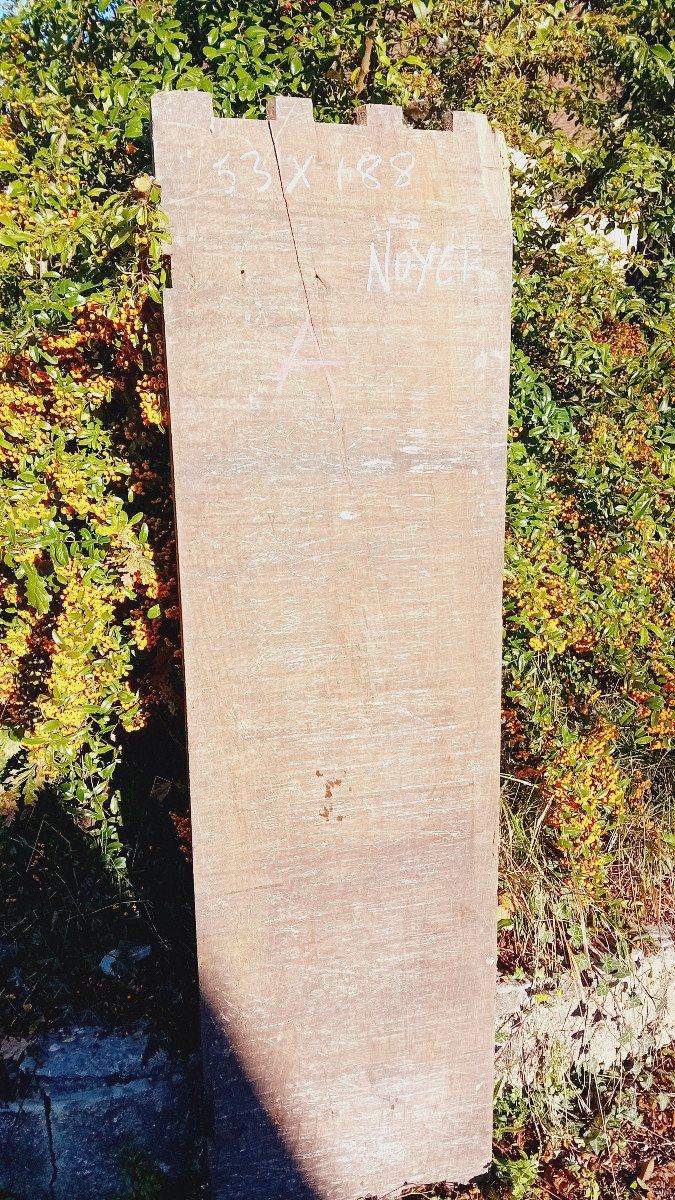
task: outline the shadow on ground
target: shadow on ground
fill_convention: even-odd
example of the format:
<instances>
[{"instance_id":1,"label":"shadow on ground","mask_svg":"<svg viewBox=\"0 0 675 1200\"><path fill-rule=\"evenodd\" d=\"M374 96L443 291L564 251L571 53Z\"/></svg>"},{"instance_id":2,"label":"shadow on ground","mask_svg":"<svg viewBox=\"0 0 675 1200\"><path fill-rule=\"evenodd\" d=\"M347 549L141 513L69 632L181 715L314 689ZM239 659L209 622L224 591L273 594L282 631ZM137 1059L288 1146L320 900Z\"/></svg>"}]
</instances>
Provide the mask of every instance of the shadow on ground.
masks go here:
<instances>
[{"instance_id":1,"label":"shadow on ground","mask_svg":"<svg viewBox=\"0 0 675 1200\"><path fill-rule=\"evenodd\" d=\"M189 857L189 818L183 746L156 726L130 739L115 783L122 793L122 838L128 865L128 880L110 873L95 841L49 795L0 832L0 891L4 899L0 956L0 1025L5 1036L28 1037L44 1026L95 1021L118 1025L148 1017L181 1050L191 1052L198 1044L198 1011L192 875Z\"/></svg>"},{"instance_id":2,"label":"shadow on ground","mask_svg":"<svg viewBox=\"0 0 675 1200\"><path fill-rule=\"evenodd\" d=\"M0 830L0 887L5 909L0 940L0 1029L10 1048L60 1026L93 1024L121 1028L147 1019L178 1053L192 1054L201 1046L185 752L179 734L159 724L129 739L115 783L122 796L122 839L129 872L125 880L110 872L94 838L75 823L54 797L44 796L36 806ZM233 1200L260 1194L268 1200L313 1200L313 1194L237 1062L214 1014L205 1012L203 1026L211 1066L201 1132L211 1147L211 1164L218 1194ZM153 1164L140 1154L129 1157L127 1189L116 1200L194 1200L208 1195L203 1173L177 1182L164 1179ZM0 1057L0 1101L16 1100L16 1062Z\"/></svg>"}]
</instances>

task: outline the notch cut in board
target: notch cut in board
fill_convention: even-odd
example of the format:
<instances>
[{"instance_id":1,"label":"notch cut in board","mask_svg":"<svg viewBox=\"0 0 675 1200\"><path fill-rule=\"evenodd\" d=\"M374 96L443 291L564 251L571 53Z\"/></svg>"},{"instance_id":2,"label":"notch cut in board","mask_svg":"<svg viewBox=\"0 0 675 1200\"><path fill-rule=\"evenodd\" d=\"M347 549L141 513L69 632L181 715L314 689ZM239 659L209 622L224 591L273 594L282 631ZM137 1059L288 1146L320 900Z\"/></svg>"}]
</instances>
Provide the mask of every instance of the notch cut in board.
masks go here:
<instances>
[{"instance_id":1,"label":"notch cut in board","mask_svg":"<svg viewBox=\"0 0 675 1200\"><path fill-rule=\"evenodd\" d=\"M264 120L214 119L208 93L163 92L153 98L154 159L171 233L172 283L164 302L185 664L200 979L204 1008L206 1074L214 1115L210 1169L216 1198L310 1196L349 1200L431 1180L465 1181L483 1170L490 1157L494 1020L501 601L511 267L508 177L502 140L479 114L454 113L451 128L437 132L408 129L398 108L366 105L355 126L316 124L310 101L278 97Z\"/></svg>"}]
</instances>

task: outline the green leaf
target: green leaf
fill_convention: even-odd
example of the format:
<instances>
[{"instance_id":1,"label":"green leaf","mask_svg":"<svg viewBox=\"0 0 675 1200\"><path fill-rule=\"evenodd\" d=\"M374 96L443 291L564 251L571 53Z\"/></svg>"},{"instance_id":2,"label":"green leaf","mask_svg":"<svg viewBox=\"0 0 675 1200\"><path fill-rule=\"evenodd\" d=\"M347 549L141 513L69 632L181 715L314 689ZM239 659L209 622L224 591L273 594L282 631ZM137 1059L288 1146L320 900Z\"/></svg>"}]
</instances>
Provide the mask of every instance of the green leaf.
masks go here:
<instances>
[{"instance_id":1,"label":"green leaf","mask_svg":"<svg viewBox=\"0 0 675 1200\"><path fill-rule=\"evenodd\" d=\"M21 747L21 741L8 729L4 727L0 727L0 769L4 770L10 760L17 754Z\"/></svg>"},{"instance_id":2,"label":"green leaf","mask_svg":"<svg viewBox=\"0 0 675 1200\"><path fill-rule=\"evenodd\" d=\"M143 132L143 118L139 115L135 115L127 121L124 132L125 137L129 139L133 139L141 136Z\"/></svg>"},{"instance_id":3,"label":"green leaf","mask_svg":"<svg viewBox=\"0 0 675 1200\"><path fill-rule=\"evenodd\" d=\"M26 594L28 604L40 615L44 615L49 609L51 601L51 594L47 589L40 575L32 564L26 563L24 567L26 579Z\"/></svg>"}]
</instances>

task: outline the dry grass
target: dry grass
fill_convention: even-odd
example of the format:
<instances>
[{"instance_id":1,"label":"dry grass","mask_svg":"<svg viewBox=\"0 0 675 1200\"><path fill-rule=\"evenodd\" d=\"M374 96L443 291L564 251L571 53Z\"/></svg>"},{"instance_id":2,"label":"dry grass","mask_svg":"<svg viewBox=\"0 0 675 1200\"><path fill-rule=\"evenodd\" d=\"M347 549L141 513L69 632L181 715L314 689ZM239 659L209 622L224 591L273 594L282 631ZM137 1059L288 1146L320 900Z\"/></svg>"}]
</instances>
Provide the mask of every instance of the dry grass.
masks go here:
<instances>
[{"instance_id":1,"label":"dry grass","mask_svg":"<svg viewBox=\"0 0 675 1200\"><path fill-rule=\"evenodd\" d=\"M675 789L671 770L665 759L651 770L643 800L612 830L605 849L611 857L606 886L591 898L562 884L562 873L546 829L547 804L538 786L506 776L502 792L500 860L500 966L505 973L522 972L542 981L564 969L580 971L599 965L609 954L625 960L631 948L654 939L655 930L672 930L675 926ZM644 778L645 766L637 757L630 766Z\"/></svg>"}]
</instances>

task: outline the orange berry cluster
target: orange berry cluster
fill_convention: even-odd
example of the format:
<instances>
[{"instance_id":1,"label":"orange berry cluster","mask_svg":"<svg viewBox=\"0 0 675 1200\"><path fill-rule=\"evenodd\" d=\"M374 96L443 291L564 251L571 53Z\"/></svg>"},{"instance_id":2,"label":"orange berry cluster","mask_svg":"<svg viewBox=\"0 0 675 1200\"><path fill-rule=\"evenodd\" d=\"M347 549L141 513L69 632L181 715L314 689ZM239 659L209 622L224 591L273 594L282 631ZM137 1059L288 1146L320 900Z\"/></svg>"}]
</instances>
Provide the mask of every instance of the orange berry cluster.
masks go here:
<instances>
[{"instance_id":1,"label":"orange berry cluster","mask_svg":"<svg viewBox=\"0 0 675 1200\"><path fill-rule=\"evenodd\" d=\"M544 800L549 806L546 819L564 868L566 884L581 893L594 893L605 880L609 859L604 849L608 832L624 819L630 781L618 764L612 752L618 730L608 722L601 722L592 734L575 739L557 753L548 764L542 788Z\"/></svg>"},{"instance_id":2,"label":"orange berry cluster","mask_svg":"<svg viewBox=\"0 0 675 1200\"><path fill-rule=\"evenodd\" d=\"M165 369L159 316L152 306L126 300L109 312L96 303L79 308L70 328L46 335L42 341L43 360L21 352L0 361L0 521L6 548L5 566L0 576L0 700L21 741L21 754L14 756L5 775L4 796L31 798L44 783L57 781L95 741L101 722L130 731L142 726L154 704L179 708L180 696L177 588L166 438L156 426L164 424Z\"/></svg>"},{"instance_id":3,"label":"orange berry cluster","mask_svg":"<svg viewBox=\"0 0 675 1200\"><path fill-rule=\"evenodd\" d=\"M593 332L593 340L598 343L607 345L613 357L618 361L641 356L646 352L646 345L643 334L639 327L629 322L610 318L606 318L601 328Z\"/></svg>"}]
</instances>

